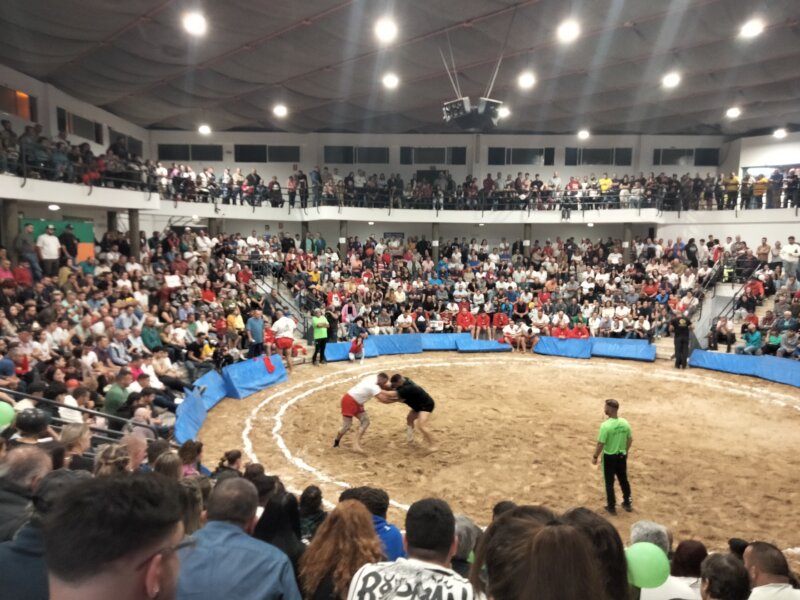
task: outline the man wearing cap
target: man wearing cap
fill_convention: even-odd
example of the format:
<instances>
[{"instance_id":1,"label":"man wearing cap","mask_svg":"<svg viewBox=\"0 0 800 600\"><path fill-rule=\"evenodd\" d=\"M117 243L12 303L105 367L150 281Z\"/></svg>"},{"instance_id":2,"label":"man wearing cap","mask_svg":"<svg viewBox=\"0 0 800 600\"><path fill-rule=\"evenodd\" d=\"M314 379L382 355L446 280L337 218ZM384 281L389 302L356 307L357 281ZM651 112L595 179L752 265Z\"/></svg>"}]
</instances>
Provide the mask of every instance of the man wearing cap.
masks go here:
<instances>
[{"instance_id":1,"label":"man wearing cap","mask_svg":"<svg viewBox=\"0 0 800 600\"><path fill-rule=\"evenodd\" d=\"M627 455L632 444L632 434L630 425L626 419L618 417L619 402L609 398L605 403L604 413L608 417L602 424L599 431L596 448L591 462L596 465L601 454L603 455L603 469L607 499L606 510L609 514L616 515L616 502L614 486L614 478L618 478L623 495L622 508L628 512L632 511L631 490L627 475Z\"/></svg>"},{"instance_id":2,"label":"man wearing cap","mask_svg":"<svg viewBox=\"0 0 800 600\"><path fill-rule=\"evenodd\" d=\"M59 262L61 251L61 243L58 238L54 235L54 226L51 224L46 227L46 231L37 238L36 246L42 263L42 270L44 275L54 277L58 275Z\"/></svg>"}]
</instances>

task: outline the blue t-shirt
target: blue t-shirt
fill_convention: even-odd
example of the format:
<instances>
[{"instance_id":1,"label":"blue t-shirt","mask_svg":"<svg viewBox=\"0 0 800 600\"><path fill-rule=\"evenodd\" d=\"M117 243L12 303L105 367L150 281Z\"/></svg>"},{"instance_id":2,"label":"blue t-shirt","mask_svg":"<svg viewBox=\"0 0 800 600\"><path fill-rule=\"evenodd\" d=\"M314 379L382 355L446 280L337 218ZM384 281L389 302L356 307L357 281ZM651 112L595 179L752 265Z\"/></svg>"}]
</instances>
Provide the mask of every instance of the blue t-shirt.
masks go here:
<instances>
[{"instance_id":1,"label":"blue t-shirt","mask_svg":"<svg viewBox=\"0 0 800 600\"><path fill-rule=\"evenodd\" d=\"M264 322L262 318L251 317L246 324L246 328L252 337L252 342L256 344L260 344L264 342Z\"/></svg>"},{"instance_id":2,"label":"blue t-shirt","mask_svg":"<svg viewBox=\"0 0 800 600\"><path fill-rule=\"evenodd\" d=\"M393 561L401 557L407 557L404 547L402 534L397 527L386 522L384 518L374 515L372 517L375 530L382 543L383 549L388 561Z\"/></svg>"}]
</instances>

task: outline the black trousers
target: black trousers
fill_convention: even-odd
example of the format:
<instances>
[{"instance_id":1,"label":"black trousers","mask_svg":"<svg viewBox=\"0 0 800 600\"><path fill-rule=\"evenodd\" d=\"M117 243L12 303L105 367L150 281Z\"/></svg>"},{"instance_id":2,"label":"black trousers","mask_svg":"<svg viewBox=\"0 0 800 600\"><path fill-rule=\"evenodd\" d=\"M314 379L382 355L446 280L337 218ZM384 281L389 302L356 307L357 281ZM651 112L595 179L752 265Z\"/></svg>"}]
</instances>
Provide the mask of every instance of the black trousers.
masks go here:
<instances>
[{"instance_id":1,"label":"black trousers","mask_svg":"<svg viewBox=\"0 0 800 600\"><path fill-rule=\"evenodd\" d=\"M674 338L675 362L676 367L686 367L688 363L687 364L689 353L689 336L677 336Z\"/></svg>"},{"instance_id":2,"label":"black trousers","mask_svg":"<svg viewBox=\"0 0 800 600\"><path fill-rule=\"evenodd\" d=\"M623 454L603 454L603 470L605 482L607 501L607 506L614 509L616 502L614 485L615 477L618 479L623 495L623 504L630 504L631 500L631 490L627 475L627 455Z\"/></svg>"},{"instance_id":3,"label":"black trousers","mask_svg":"<svg viewBox=\"0 0 800 600\"><path fill-rule=\"evenodd\" d=\"M324 338L315 340L315 349L312 358L312 363L317 361L318 354L320 362L325 362L325 352L328 341L327 338Z\"/></svg>"}]
</instances>

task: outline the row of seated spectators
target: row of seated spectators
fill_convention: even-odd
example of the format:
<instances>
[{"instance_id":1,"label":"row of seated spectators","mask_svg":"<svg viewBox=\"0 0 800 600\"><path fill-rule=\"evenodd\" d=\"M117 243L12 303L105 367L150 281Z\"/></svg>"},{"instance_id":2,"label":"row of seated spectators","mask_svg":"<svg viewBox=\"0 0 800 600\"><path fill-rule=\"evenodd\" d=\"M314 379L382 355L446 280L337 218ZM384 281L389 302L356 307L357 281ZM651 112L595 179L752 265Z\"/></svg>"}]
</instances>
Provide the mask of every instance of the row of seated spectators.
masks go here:
<instances>
[{"instance_id":1,"label":"row of seated spectators","mask_svg":"<svg viewBox=\"0 0 800 600\"><path fill-rule=\"evenodd\" d=\"M8 120L3 120L0 132L0 171L52 180L120 188L158 191L168 198L240 204L300 207L327 205L373 207L491 210L546 210L559 208L568 216L570 209L579 207L602 208L655 207L665 210L706 210L774 208L797 206L800 177L799 169L775 170L771 176L729 173L640 174L590 174L562 179L556 171L549 177L527 172L489 174L482 180L470 174L462 181L455 180L448 171L440 171L436 177L403 179L400 174L368 174L361 168L341 176L337 169L315 167L306 174L294 164L292 174L282 183L276 175L266 180L254 169L245 175L240 168L227 168L218 175L210 166L195 172L190 165L173 163L169 166L131 154L123 137L112 143L105 153L95 157L87 143L72 145L63 130L53 141L42 135L42 125L29 125L19 137Z\"/></svg>"},{"instance_id":2,"label":"row of seated spectators","mask_svg":"<svg viewBox=\"0 0 800 600\"><path fill-rule=\"evenodd\" d=\"M560 513L547 507L497 502L485 531L466 515L455 514L445 500L425 497L409 506L402 531L388 520L389 494L377 487L347 488L327 511L320 488L309 485L297 498L259 464L248 464L237 449L225 453L213 473L203 465L203 443L188 441L176 451L165 441L144 442L135 435L99 449L94 463L73 452L62 465L55 465L46 445L21 435L0 446L0 556L4 569L3 598L33 600L106 597L149 598L332 600L388 597L517 600L635 600L720 600L797 599L799 583L780 548L768 542L731 538L727 547L711 554L701 540L684 538L673 548L672 536L664 525L642 520L632 523L627 546L611 521L583 506Z\"/></svg>"}]
</instances>

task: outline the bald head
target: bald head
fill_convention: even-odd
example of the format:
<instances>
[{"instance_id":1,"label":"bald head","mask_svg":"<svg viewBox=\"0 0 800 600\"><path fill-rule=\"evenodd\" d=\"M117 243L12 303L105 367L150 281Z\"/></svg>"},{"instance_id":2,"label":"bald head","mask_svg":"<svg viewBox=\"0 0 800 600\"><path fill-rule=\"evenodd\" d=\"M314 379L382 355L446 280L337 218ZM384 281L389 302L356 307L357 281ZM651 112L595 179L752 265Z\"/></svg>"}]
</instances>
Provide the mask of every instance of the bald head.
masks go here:
<instances>
[{"instance_id":1,"label":"bald head","mask_svg":"<svg viewBox=\"0 0 800 600\"><path fill-rule=\"evenodd\" d=\"M10 450L5 459L0 465L0 478L28 490L34 491L40 482L52 469L52 460L49 454L36 447L21 447Z\"/></svg>"}]
</instances>

